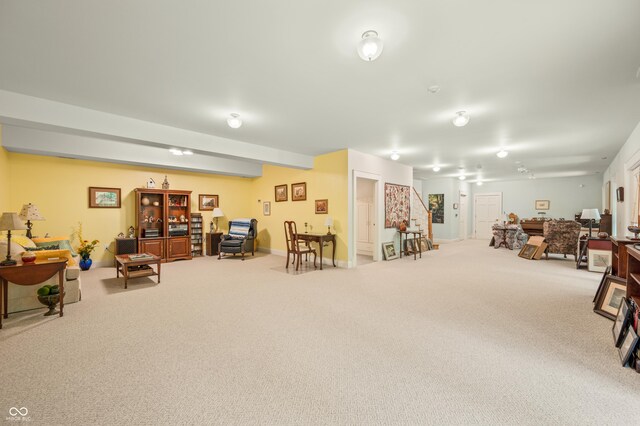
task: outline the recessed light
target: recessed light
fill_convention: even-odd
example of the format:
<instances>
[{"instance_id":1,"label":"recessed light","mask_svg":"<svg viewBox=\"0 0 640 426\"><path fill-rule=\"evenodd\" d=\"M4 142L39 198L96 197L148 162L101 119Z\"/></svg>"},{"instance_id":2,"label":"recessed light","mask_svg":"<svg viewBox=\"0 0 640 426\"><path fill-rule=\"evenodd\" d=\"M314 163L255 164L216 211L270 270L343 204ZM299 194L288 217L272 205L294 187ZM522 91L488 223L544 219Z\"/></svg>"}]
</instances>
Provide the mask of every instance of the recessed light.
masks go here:
<instances>
[{"instance_id":1,"label":"recessed light","mask_svg":"<svg viewBox=\"0 0 640 426\"><path fill-rule=\"evenodd\" d=\"M470 119L469 114L465 111L458 111L452 122L456 127L462 127L468 124L468 123Z\"/></svg>"},{"instance_id":2,"label":"recessed light","mask_svg":"<svg viewBox=\"0 0 640 426\"><path fill-rule=\"evenodd\" d=\"M503 158L507 157L509 153L507 152L508 151L502 150L497 153L496 154L498 158Z\"/></svg>"},{"instance_id":3,"label":"recessed light","mask_svg":"<svg viewBox=\"0 0 640 426\"><path fill-rule=\"evenodd\" d=\"M178 149L173 148L169 150L173 155L175 155L179 156L183 155L183 153L182 151Z\"/></svg>"},{"instance_id":4,"label":"recessed light","mask_svg":"<svg viewBox=\"0 0 640 426\"><path fill-rule=\"evenodd\" d=\"M435 172L438 172L442 169L438 166L435 166L431 169Z\"/></svg>"},{"instance_id":5,"label":"recessed light","mask_svg":"<svg viewBox=\"0 0 640 426\"><path fill-rule=\"evenodd\" d=\"M439 92L440 90L440 86L436 85L431 85L433 86L429 86L427 90L428 90L429 93L434 94Z\"/></svg>"},{"instance_id":6,"label":"recessed light","mask_svg":"<svg viewBox=\"0 0 640 426\"><path fill-rule=\"evenodd\" d=\"M181 152L183 153L181 154L186 155L193 155L193 152L189 150L185 150Z\"/></svg>"},{"instance_id":7,"label":"recessed light","mask_svg":"<svg viewBox=\"0 0 640 426\"><path fill-rule=\"evenodd\" d=\"M390 157L391 159L395 161L399 159L400 157L397 151L393 151Z\"/></svg>"},{"instance_id":8,"label":"recessed light","mask_svg":"<svg viewBox=\"0 0 640 426\"><path fill-rule=\"evenodd\" d=\"M236 129L242 126L242 121L240 118L239 114L233 112L227 120L229 127Z\"/></svg>"},{"instance_id":9,"label":"recessed light","mask_svg":"<svg viewBox=\"0 0 640 426\"><path fill-rule=\"evenodd\" d=\"M477 186L482 186L483 184L483 182L482 181L478 181L476 182Z\"/></svg>"},{"instance_id":10,"label":"recessed light","mask_svg":"<svg viewBox=\"0 0 640 426\"><path fill-rule=\"evenodd\" d=\"M605 160L609 157L603 156L605 157L601 157L602 160Z\"/></svg>"},{"instance_id":11,"label":"recessed light","mask_svg":"<svg viewBox=\"0 0 640 426\"><path fill-rule=\"evenodd\" d=\"M459 180L465 180L466 178L466 176L462 175L460 177L459 175Z\"/></svg>"}]
</instances>

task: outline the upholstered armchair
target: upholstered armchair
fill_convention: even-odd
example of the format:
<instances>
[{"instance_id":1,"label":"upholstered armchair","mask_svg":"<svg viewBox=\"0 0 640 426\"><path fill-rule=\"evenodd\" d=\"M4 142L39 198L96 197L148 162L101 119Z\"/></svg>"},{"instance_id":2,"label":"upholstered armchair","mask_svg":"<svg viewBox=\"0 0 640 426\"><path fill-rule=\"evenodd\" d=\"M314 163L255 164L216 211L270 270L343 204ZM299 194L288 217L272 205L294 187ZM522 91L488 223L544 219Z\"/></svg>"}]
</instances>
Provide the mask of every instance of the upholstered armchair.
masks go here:
<instances>
[{"instance_id":1,"label":"upholstered armchair","mask_svg":"<svg viewBox=\"0 0 640 426\"><path fill-rule=\"evenodd\" d=\"M229 233L225 235L222 235L219 245L219 255L218 259L221 259L223 253L236 254L241 254L244 261L244 254L250 252L254 256L254 241L257 234L257 219L235 219L230 221L229 222Z\"/></svg>"},{"instance_id":2,"label":"upholstered armchair","mask_svg":"<svg viewBox=\"0 0 640 426\"><path fill-rule=\"evenodd\" d=\"M552 220L544 222L543 227L543 235L548 246L546 252L546 258L548 259L549 253L556 254L563 254L566 259L567 254L573 255L577 262L579 241L579 237L581 226L579 222L568 220Z\"/></svg>"}]
</instances>

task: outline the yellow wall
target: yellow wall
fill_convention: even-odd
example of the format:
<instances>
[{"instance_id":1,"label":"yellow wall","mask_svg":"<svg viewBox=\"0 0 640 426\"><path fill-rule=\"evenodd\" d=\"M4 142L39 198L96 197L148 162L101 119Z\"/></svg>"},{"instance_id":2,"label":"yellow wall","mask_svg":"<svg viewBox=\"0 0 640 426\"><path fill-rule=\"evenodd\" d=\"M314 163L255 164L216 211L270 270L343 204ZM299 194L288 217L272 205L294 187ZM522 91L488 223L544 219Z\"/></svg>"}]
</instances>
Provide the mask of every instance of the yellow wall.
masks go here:
<instances>
[{"instance_id":1,"label":"yellow wall","mask_svg":"<svg viewBox=\"0 0 640 426\"><path fill-rule=\"evenodd\" d=\"M7 211L9 211L9 200L10 194L9 175L10 177L9 168L9 154L2 146L2 130L0 126L0 213Z\"/></svg>"},{"instance_id":2,"label":"yellow wall","mask_svg":"<svg viewBox=\"0 0 640 426\"><path fill-rule=\"evenodd\" d=\"M315 214L315 199L329 199L328 215L335 221L331 232L337 234L336 260L346 261L348 254L347 246L348 240L348 197L347 193L348 183L348 150L343 150L315 157L314 168L310 170L303 170L267 165L263 166L263 177L254 179L252 203L254 217L258 219L258 235L260 247L269 247L274 250L286 252L286 244L283 225L284 220L296 220L299 232L304 232L304 222L310 225L309 232L327 233L327 228L324 224L327 214ZM291 183L307 182L307 201L291 201ZM275 202L275 185L288 184L288 202ZM262 210L264 201L271 201L271 216L264 216Z\"/></svg>"},{"instance_id":3,"label":"yellow wall","mask_svg":"<svg viewBox=\"0 0 640 426\"><path fill-rule=\"evenodd\" d=\"M83 223L83 235L86 240L99 239L101 244L92 257L97 261L111 261L112 255L104 251L104 243L109 243L112 251L114 238L121 232L127 234L128 227L135 224L135 197L134 188L144 186L148 178L152 177L160 188L166 173L171 189L192 190L192 212L198 212L198 194L218 194L221 208L225 215L219 222L222 229L227 229L228 218L245 217L251 214L250 196L252 180L244 178L124 165L13 153L8 153L9 160L11 194L8 209L19 212L24 203L35 203L47 221L34 223L33 236L43 236L46 232L53 236L70 236L79 222ZM121 188L121 209L88 208L88 186ZM211 211L203 211L204 230L208 233ZM7 153L0 154L0 166L4 165L2 156Z\"/></svg>"},{"instance_id":4,"label":"yellow wall","mask_svg":"<svg viewBox=\"0 0 640 426\"><path fill-rule=\"evenodd\" d=\"M283 220L296 220L300 232L304 232L304 222L309 222L309 232L327 232L324 223L327 215L316 215L314 200L329 199L329 215L335 220L331 231L337 234L336 259L346 261L348 232L347 173L348 154L345 150L316 157L312 171L265 165L262 177L252 179L79 160L14 153L9 153L0 147L0 205L4 211L20 211L22 205L30 202L36 204L47 221L34 223L33 235L71 236L78 223L82 222L84 239L100 239L101 245L92 256L95 261L109 263L113 255L103 250L106 242L113 252L113 241L119 232L127 233L128 226L135 225L135 187L143 187L149 177L153 177L159 187L166 173L172 189L192 190L192 212L198 212L198 194L218 194L221 208L225 215L219 222L222 230L227 230L229 219L240 217L255 217L258 221L258 247L286 252L283 224ZM122 209L104 209L88 208L88 186L121 188ZM307 182L307 201L291 201L291 183ZM274 185L288 184L289 201L275 203L274 198ZM271 201L271 216L263 216L262 201ZM204 231L208 233L211 211L203 212Z\"/></svg>"}]
</instances>

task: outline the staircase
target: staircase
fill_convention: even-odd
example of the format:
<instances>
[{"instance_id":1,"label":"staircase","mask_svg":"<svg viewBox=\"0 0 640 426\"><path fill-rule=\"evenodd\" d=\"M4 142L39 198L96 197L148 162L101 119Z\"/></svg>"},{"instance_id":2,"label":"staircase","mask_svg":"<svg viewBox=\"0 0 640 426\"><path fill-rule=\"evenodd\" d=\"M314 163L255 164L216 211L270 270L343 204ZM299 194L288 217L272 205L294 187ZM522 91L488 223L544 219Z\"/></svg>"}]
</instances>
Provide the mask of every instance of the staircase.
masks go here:
<instances>
[{"instance_id":1,"label":"staircase","mask_svg":"<svg viewBox=\"0 0 640 426\"><path fill-rule=\"evenodd\" d=\"M414 222L422 227L427 227L427 237L433 242L432 218L432 213L427 207L418 193L416 189L412 187L412 201L413 211L410 218L417 220ZM436 244L433 245L436 250L438 248Z\"/></svg>"}]
</instances>

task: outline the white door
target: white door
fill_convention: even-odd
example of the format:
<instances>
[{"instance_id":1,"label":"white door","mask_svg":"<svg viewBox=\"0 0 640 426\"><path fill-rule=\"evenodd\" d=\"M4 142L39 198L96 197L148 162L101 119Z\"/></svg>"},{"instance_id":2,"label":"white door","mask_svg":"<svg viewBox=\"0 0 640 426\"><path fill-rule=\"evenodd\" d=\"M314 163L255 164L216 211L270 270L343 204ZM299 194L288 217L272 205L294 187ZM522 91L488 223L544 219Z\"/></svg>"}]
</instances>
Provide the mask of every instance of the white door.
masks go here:
<instances>
[{"instance_id":1,"label":"white door","mask_svg":"<svg viewBox=\"0 0 640 426\"><path fill-rule=\"evenodd\" d=\"M365 254L372 255L374 234L373 229L373 205L369 203L358 202L357 207L357 254Z\"/></svg>"},{"instance_id":2,"label":"white door","mask_svg":"<svg viewBox=\"0 0 640 426\"><path fill-rule=\"evenodd\" d=\"M474 222L475 236L478 239L490 239L492 236L492 225L500 220L502 209L502 194L477 194L474 198L474 206L475 218Z\"/></svg>"},{"instance_id":3,"label":"white door","mask_svg":"<svg viewBox=\"0 0 640 426\"><path fill-rule=\"evenodd\" d=\"M462 241L467 238L467 211L468 207L467 198L467 194L463 192L460 193L459 212L459 237Z\"/></svg>"}]
</instances>

